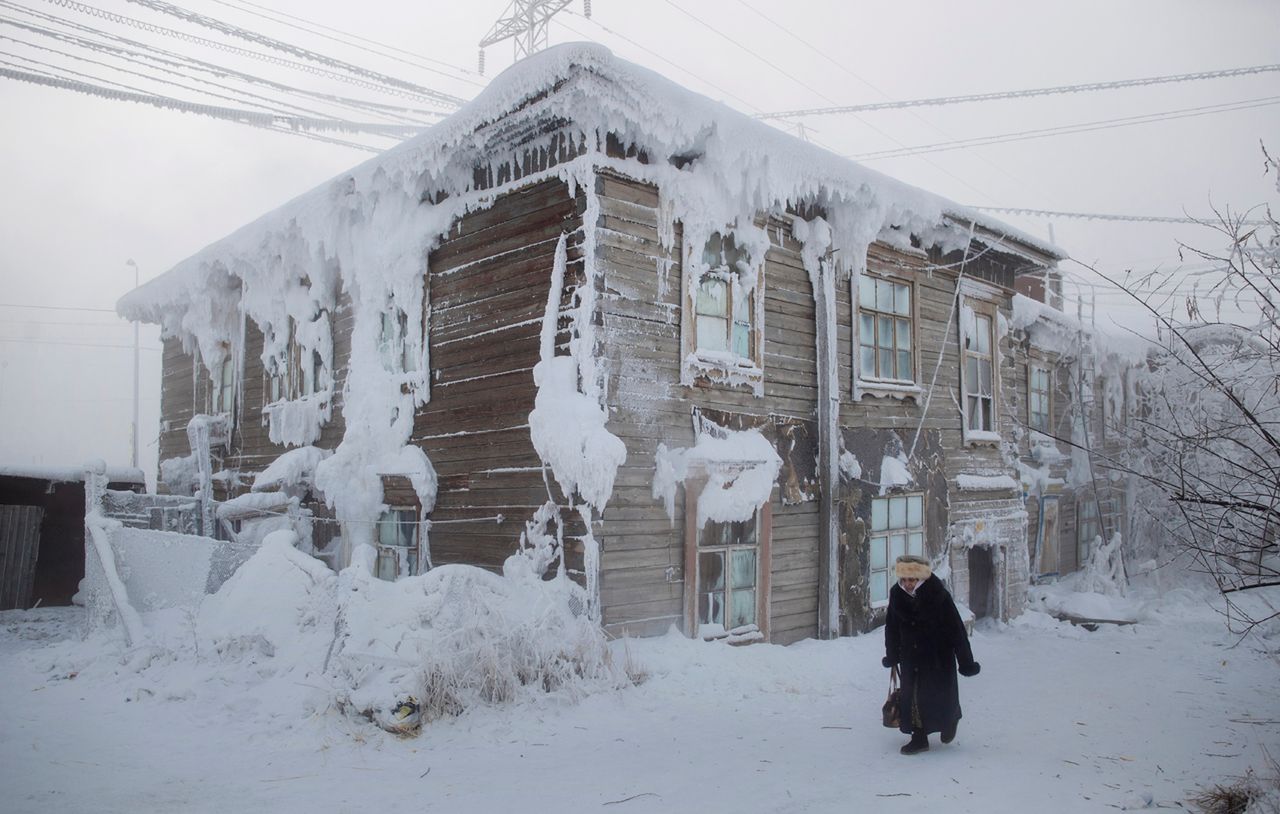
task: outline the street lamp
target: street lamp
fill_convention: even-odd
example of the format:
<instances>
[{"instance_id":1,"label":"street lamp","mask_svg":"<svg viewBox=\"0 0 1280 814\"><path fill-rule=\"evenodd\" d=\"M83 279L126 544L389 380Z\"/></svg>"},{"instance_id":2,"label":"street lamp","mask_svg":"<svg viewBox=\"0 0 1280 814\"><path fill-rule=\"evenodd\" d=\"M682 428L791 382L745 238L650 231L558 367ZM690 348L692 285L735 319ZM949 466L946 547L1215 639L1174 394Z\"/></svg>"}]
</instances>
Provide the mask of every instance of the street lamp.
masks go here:
<instances>
[{"instance_id":1,"label":"street lamp","mask_svg":"<svg viewBox=\"0 0 1280 814\"><path fill-rule=\"evenodd\" d=\"M133 388L133 404L131 434L131 466L136 469L139 465L139 368L140 346L140 323L134 319ZM136 262L131 258L126 260L126 266L133 267L135 279L134 287L135 292L139 285L139 271Z\"/></svg>"}]
</instances>

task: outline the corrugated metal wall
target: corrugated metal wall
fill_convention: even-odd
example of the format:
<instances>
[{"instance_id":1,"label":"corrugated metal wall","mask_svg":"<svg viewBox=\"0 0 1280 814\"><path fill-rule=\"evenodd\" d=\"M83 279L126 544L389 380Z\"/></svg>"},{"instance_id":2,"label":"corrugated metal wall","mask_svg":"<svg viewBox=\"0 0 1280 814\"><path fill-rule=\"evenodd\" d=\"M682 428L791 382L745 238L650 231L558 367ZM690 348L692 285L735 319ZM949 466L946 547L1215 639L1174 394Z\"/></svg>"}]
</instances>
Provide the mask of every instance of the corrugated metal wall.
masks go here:
<instances>
[{"instance_id":1,"label":"corrugated metal wall","mask_svg":"<svg viewBox=\"0 0 1280 814\"><path fill-rule=\"evenodd\" d=\"M30 605L40 541L40 532L44 514L42 506L0 505L0 610L16 609L27 609Z\"/></svg>"}]
</instances>

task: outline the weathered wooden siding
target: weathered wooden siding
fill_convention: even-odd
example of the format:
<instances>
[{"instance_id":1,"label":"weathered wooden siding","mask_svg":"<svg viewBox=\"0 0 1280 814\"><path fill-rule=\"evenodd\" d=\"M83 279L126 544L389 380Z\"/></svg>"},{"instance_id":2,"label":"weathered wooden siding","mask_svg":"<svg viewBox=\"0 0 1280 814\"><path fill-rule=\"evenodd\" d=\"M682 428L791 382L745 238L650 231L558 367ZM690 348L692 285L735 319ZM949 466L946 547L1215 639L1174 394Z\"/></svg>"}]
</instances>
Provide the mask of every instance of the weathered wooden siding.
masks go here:
<instances>
[{"instance_id":1,"label":"weathered wooden siding","mask_svg":"<svg viewBox=\"0 0 1280 814\"><path fill-rule=\"evenodd\" d=\"M778 416L813 421L816 404L813 296L797 245L782 222L770 223L769 234L776 240L765 261L764 397L755 397L749 388L706 384L681 387L680 313L683 247L678 228L670 252L660 246L656 189L611 173L601 173L595 186L600 202L596 262L605 286L601 300L602 346L609 367L610 417L608 428L626 443L628 458L619 473L602 525L601 596L607 629L643 635L681 624L684 589L684 493L677 490L674 524L652 492L656 446L687 447L694 443L691 408L739 417L744 423L769 424ZM817 634L817 501L784 506L779 489L773 495L770 622L770 640L785 643Z\"/></svg>"},{"instance_id":2,"label":"weathered wooden siding","mask_svg":"<svg viewBox=\"0 0 1280 814\"><path fill-rule=\"evenodd\" d=\"M568 235L569 259L561 310L571 305L574 287L580 283L583 195L573 196L564 182L551 179L501 197L491 208L464 216L431 254L428 262L430 387L431 400L416 413L411 442L424 449L439 475L439 497L431 515L430 550L434 564L463 563L496 569L514 552L525 523L548 498L540 461L531 442L528 420L536 392L531 371L539 359L539 340L558 237ZM581 544L573 538L582 529L566 528L567 565L574 571L581 569Z\"/></svg>"}]
</instances>

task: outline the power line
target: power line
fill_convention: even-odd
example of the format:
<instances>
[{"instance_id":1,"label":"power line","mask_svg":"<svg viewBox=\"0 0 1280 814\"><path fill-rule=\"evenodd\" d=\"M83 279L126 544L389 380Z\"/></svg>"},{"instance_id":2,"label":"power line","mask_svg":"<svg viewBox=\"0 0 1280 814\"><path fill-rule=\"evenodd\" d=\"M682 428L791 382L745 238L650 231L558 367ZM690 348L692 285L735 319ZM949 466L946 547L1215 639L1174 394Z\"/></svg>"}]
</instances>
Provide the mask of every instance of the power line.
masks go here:
<instances>
[{"instance_id":1,"label":"power line","mask_svg":"<svg viewBox=\"0 0 1280 814\"><path fill-rule=\"evenodd\" d=\"M381 83L413 92L434 100L457 107L465 103L465 99L374 71L269 37L254 31L243 28L157 0L125 0L131 3L204 27L218 31L226 36L243 40ZM67 0L47 0L59 4Z\"/></svg>"},{"instance_id":2,"label":"power line","mask_svg":"<svg viewBox=\"0 0 1280 814\"><path fill-rule=\"evenodd\" d=\"M116 314L117 312L113 309L84 307L68 306L54 306L34 304L0 303L0 307L46 310L71 311L78 311Z\"/></svg>"},{"instance_id":3,"label":"power line","mask_svg":"<svg viewBox=\"0 0 1280 814\"><path fill-rule=\"evenodd\" d=\"M122 47L84 38L73 34L7 19L9 24L91 50L109 54L140 64L152 62L174 68L192 69L219 77L235 78L250 84L264 85L282 93L297 95L351 109L362 109L382 116L393 115L403 119L415 115L441 116L446 114L436 111L381 104L327 93L315 92L274 81L174 52L55 16L42 13L4 0L0 0L0 7L21 12L44 22L55 24L79 33L102 38L118 44ZM185 74L177 74L187 78L195 79Z\"/></svg>"},{"instance_id":4,"label":"power line","mask_svg":"<svg viewBox=\"0 0 1280 814\"><path fill-rule=\"evenodd\" d=\"M249 59L260 61L363 88L401 97L421 100L428 98L420 94L347 74L329 70L304 62L300 62L228 44L112 12L72 0L48 0L56 5L114 23ZM20 6L13 7L35 16L40 13ZM122 40L114 34L99 32L111 39ZM68 21L62 20L65 24L74 25Z\"/></svg>"},{"instance_id":5,"label":"power line","mask_svg":"<svg viewBox=\"0 0 1280 814\"><path fill-rule=\"evenodd\" d=\"M1049 128L986 136L918 146L899 150L888 150L844 157L862 161L900 157L1003 143L1128 126L1184 118L1196 117L1218 112L1248 109L1280 103L1280 97L1263 97L1254 99L1127 117Z\"/></svg>"},{"instance_id":6,"label":"power line","mask_svg":"<svg viewBox=\"0 0 1280 814\"><path fill-rule=\"evenodd\" d=\"M353 47L424 70L479 87L484 87L484 83L465 77L477 75L470 70L341 30L297 16L273 9L245 0L235 3L224 0L211 0L216 3L329 40ZM445 67L465 76L453 76L424 64L428 62ZM351 39L386 50L380 51L354 44ZM290 20L310 26L310 29L285 20ZM413 58L409 59L385 51L395 52ZM333 36L322 32L331 32L347 38Z\"/></svg>"},{"instance_id":7,"label":"power line","mask_svg":"<svg viewBox=\"0 0 1280 814\"><path fill-rule=\"evenodd\" d=\"M777 119L807 116L865 112L927 106L938 106L954 104L1105 90L1243 76L1280 71L1280 63L1230 69L1122 80L1054 86L1043 88L981 93L832 107L816 108L757 114L760 119Z\"/></svg>"},{"instance_id":8,"label":"power line","mask_svg":"<svg viewBox=\"0 0 1280 814\"><path fill-rule=\"evenodd\" d=\"M970 206L974 210L1041 217L1109 221L1212 225L1214 221L1210 218L1199 218L1188 216L1178 217L1089 213L1019 208L976 206ZM1238 221L1239 225L1250 226L1268 225L1270 221L1263 219L1248 219Z\"/></svg>"},{"instance_id":9,"label":"power line","mask_svg":"<svg viewBox=\"0 0 1280 814\"><path fill-rule=\"evenodd\" d=\"M79 81L8 69L0 67L0 77L97 96L117 101L130 101L165 109L193 113L258 127L279 132L292 134L375 153L382 151L375 148L322 135L312 130L329 130L343 132L364 132L387 135L404 134L407 129L416 132L416 128L407 128L399 125L359 124L340 120L293 116L194 103L166 96L110 88Z\"/></svg>"}]
</instances>

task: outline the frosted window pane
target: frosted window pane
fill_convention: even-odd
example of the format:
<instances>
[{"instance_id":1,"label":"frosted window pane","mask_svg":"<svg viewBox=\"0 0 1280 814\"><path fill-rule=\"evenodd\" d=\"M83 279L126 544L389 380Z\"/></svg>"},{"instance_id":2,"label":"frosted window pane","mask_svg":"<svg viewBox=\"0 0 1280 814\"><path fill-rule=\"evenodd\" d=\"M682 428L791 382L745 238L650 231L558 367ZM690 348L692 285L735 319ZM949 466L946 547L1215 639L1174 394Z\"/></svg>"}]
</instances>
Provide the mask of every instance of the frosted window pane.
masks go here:
<instances>
[{"instance_id":1,"label":"frosted window pane","mask_svg":"<svg viewBox=\"0 0 1280 814\"><path fill-rule=\"evenodd\" d=\"M861 365L861 372L864 377L876 377L876 372L875 362L876 358L876 352L874 348L866 347L862 347L860 351Z\"/></svg>"},{"instance_id":2,"label":"frosted window pane","mask_svg":"<svg viewBox=\"0 0 1280 814\"><path fill-rule=\"evenodd\" d=\"M699 595L699 621L703 624L723 624L723 594L711 593Z\"/></svg>"},{"instance_id":3,"label":"frosted window pane","mask_svg":"<svg viewBox=\"0 0 1280 814\"><path fill-rule=\"evenodd\" d=\"M978 359L969 356L965 361L965 380L966 388L972 392L976 392L978 385Z\"/></svg>"},{"instance_id":4,"label":"frosted window pane","mask_svg":"<svg viewBox=\"0 0 1280 814\"><path fill-rule=\"evenodd\" d=\"M859 303L861 307L868 308L875 308L875 281L864 274L859 277Z\"/></svg>"},{"instance_id":5,"label":"frosted window pane","mask_svg":"<svg viewBox=\"0 0 1280 814\"><path fill-rule=\"evenodd\" d=\"M379 551L376 564L377 574L377 578L388 581L393 581L397 578L398 560L394 552L383 551Z\"/></svg>"},{"instance_id":6,"label":"frosted window pane","mask_svg":"<svg viewBox=\"0 0 1280 814\"><path fill-rule=\"evenodd\" d=\"M895 313L905 316L910 315L910 288L906 285L894 285Z\"/></svg>"},{"instance_id":7,"label":"frosted window pane","mask_svg":"<svg viewBox=\"0 0 1280 814\"><path fill-rule=\"evenodd\" d=\"M877 531L888 529L888 501L883 499L875 499L872 503L872 530Z\"/></svg>"},{"instance_id":8,"label":"frosted window pane","mask_svg":"<svg viewBox=\"0 0 1280 814\"><path fill-rule=\"evenodd\" d=\"M887 317L880 317L878 321L878 326L877 345L881 348L892 348L894 335L893 326L894 319Z\"/></svg>"},{"instance_id":9,"label":"frosted window pane","mask_svg":"<svg viewBox=\"0 0 1280 814\"><path fill-rule=\"evenodd\" d=\"M992 393L992 367L989 361L983 360L979 365L979 376L978 389L984 395Z\"/></svg>"},{"instance_id":10,"label":"frosted window pane","mask_svg":"<svg viewBox=\"0 0 1280 814\"><path fill-rule=\"evenodd\" d=\"M909 534L908 541L908 548L907 553L919 556L923 554L923 534L919 532Z\"/></svg>"},{"instance_id":11,"label":"frosted window pane","mask_svg":"<svg viewBox=\"0 0 1280 814\"><path fill-rule=\"evenodd\" d=\"M916 495L907 498L907 526L913 528L922 526L922 496Z\"/></svg>"},{"instance_id":12,"label":"frosted window pane","mask_svg":"<svg viewBox=\"0 0 1280 814\"><path fill-rule=\"evenodd\" d=\"M727 284L723 279L709 278L702 281L698 293L696 311L699 315L727 316Z\"/></svg>"},{"instance_id":13,"label":"frosted window pane","mask_svg":"<svg viewBox=\"0 0 1280 814\"><path fill-rule=\"evenodd\" d=\"M698 581L700 593L723 592L724 588L724 552L714 551L699 553L699 570Z\"/></svg>"},{"instance_id":14,"label":"frosted window pane","mask_svg":"<svg viewBox=\"0 0 1280 814\"><path fill-rule=\"evenodd\" d=\"M900 556L906 553L906 536L902 534L894 534L889 537L890 560L895 561Z\"/></svg>"},{"instance_id":15,"label":"frosted window pane","mask_svg":"<svg viewBox=\"0 0 1280 814\"><path fill-rule=\"evenodd\" d=\"M756 583L756 551L752 549L744 549L731 552L732 558L731 587L736 591L742 588L754 588Z\"/></svg>"},{"instance_id":16,"label":"frosted window pane","mask_svg":"<svg viewBox=\"0 0 1280 814\"><path fill-rule=\"evenodd\" d=\"M977 315L975 318L976 335L975 340L975 350L982 354L990 354L991 319L987 316Z\"/></svg>"},{"instance_id":17,"label":"frosted window pane","mask_svg":"<svg viewBox=\"0 0 1280 814\"><path fill-rule=\"evenodd\" d=\"M886 601L888 594L888 577L885 571L873 572L870 579L870 599L872 603L881 602Z\"/></svg>"},{"instance_id":18,"label":"frosted window pane","mask_svg":"<svg viewBox=\"0 0 1280 814\"><path fill-rule=\"evenodd\" d=\"M731 595L732 608L729 623L725 626L730 629L750 624L754 624L756 620L756 591L752 588L742 590L735 590Z\"/></svg>"},{"instance_id":19,"label":"frosted window pane","mask_svg":"<svg viewBox=\"0 0 1280 814\"><path fill-rule=\"evenodd\" d=\"M882 349L878 351L879 361L879 376L886 378L891 378L893 373L894 352L889 349Z\"/></svg>"},{"instance_id":20,"label":"frosted window pane","mask_svg":"<svg viewBox=\"0 0 1280 814\"><path fill-rule=\"evenodd\" d=\"M697 320L697 343L699 349L715 351L727 351L727 335L728 319L703 315L698 315Z\"/></svg>"},{"instance_id":21,"label":"frosted window pane","mask_svg":"<svg viewBox=\"0 0 1280 814\"><path fill-rule=\"evenodd\" d=\"M889 499L889 527L895 529L906 527L907 506L907 502L905 497L895 497Z\"/></svg>"},{"instance_id":22,"label":"frosted window pane","mask_svg":"<svg viewBox=\"0 0 1280 814\"><path fill-rule=\"evenodd\" d=\"M870 568L873 570L884 570L887 566L887 538L883 537L872 537L870 544Z\"/></svg>"},{"instance_id":23,"label":"frosted window pane","mask_svg":"<svg viewBox=\"0 0 1280 814\"><path fill-rule=\"evenodd\" d=\"M910 353L905 351L899 351L897 354L898 365L895 377L901 380L910 380L912 377Z\"/></svg>"},{"instance_id":24,"label":"frosted window pane","mask_svg":"<svg viewBox=\"0 0 1280 814\"><path fill-rule=\"evenodd\" d=\"M906 320L896 320L896 339L898 350L908 351L912 348L911 327L911 323Z\"/></svg>"},{"instance_id":25,"label":"frosted window pane","mask_svg":"<svg viewBox=\"0 0 1280 814\"><path fill-rule=\"evenodd\" d=\"M733 349L734 353L743 358L750 358L751 354L751 347L750 324L741 322L734 322L733 327Z\"/></svg>"},{"instance_id":26,"label":"frosted window pane","mask_svg":"<svg viewBox=\"0 0 1280 814\"><path fill-rule=\"evenodd\" d=\"M877 291L876 310L888 313L893 313L893 284L882 280L877 280L876 285Z\"/></svg>"},{"instance_id":27,"label":"frosted window pane","mask_svg":"<svg viewBox=\"0 0 1280 814\"><path fill-rule=\"evenodd\" d=\"M866 346L875 346L875 318L873 314L861 313L859 317L859 344Z\"/></svg>"}]
</instances>

